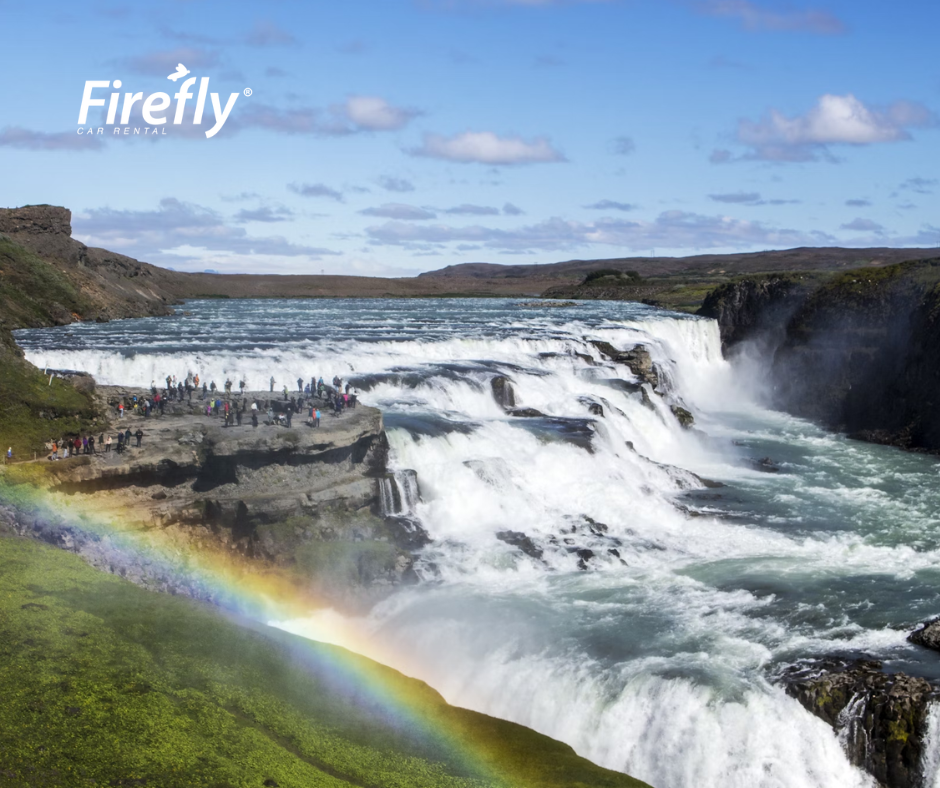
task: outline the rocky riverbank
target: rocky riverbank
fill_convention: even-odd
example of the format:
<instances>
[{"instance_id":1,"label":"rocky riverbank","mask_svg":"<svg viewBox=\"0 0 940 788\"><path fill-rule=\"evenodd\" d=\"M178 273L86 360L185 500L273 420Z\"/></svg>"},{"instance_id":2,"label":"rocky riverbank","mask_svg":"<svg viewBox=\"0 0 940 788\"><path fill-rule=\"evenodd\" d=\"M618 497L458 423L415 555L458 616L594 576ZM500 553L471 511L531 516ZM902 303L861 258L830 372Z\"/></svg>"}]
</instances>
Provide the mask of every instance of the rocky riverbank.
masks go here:
<instances>
[{"instance_id":1,"label":"rocky riverbank","mask_svg":"<svg viewBox=\"0 0 940 788\"><path fill-rule=\"evenodd\" d=\"M333 416L324 412L318 428L307 416L296 415L290 429L268 420L267 407L280 408L279 400L264 392L248 393L234 403L253 401L261 403L261 422L254 428L246 415L241 426L225 426L221 416L207 416L203 401L169 402L164 414L145 417L128 408L126 417L113 419L109 434L126 429L144 432L140 449L134 439L124 452L104 451L99 438L95 453L7 468L6 480L34 482L71 507L118 514L124 527L145 538L149 532L183 551L221 553L244 563L284 574L306 591L345 609L358 609L375 601L398 585L414 581L413 561L414 533L402 528L393 504L383 503L382 488L395 486L386 469L388 446L379 410L362 405ZM3 516L9 529L81 553L93 564L134 579L146 586L193 595L186 582L148 574L136 554L122 555L100 539L89 539L67 523L8 508ZM119 400L130 404L137 395L142 401L145 391L122 387L98 387L100 410L113 412Z\"/></svg>"}]
</instances>

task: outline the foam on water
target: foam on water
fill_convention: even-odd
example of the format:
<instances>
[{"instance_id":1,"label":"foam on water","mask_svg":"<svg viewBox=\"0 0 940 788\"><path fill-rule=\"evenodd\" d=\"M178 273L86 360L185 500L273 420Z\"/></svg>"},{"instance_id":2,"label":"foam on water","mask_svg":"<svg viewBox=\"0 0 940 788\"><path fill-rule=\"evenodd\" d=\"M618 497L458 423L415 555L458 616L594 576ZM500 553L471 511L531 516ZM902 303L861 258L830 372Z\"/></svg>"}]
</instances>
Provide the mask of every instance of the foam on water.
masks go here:
<instances>
[{"instance_id":1,"label":"foam on water","mask_svg":"<svg viewBox=\"0 0 940 788\"><path fill-rule=\"evenodd\" d=\"M402 480L398 495L433 540L419 558L418 571L428 582L398 593L351 626L367 634L377 656L430 682L451 702L514 720L568 742L588 758L647 780L659 788L789 788L867 786L872 782L848 763L832 730L768 682L776 668L798 658L845 651L885 657L927 676L940 671L904 641L907 626L940 610L940 497L937 462L825 433L805 422L765 410L751 394L760 387L723 360L716 323L623 304L592 304L573 310L522 311L503 301L204 302L187 305L193 316L17 333L31 361L45 367L89 370L103 383L139 384L196 371L206 380L242 379L260 389L271 375L293 388L298 377L341 375L362 388L362 399L387 413L392 467ZM590 340L649 347L664 382L659 393L601 355ZM542 418L512 418L496 403L489 384L496 374L510 378L518 404L544 413ZM275 624L298 633L322 632L324 612ZM676 404L694 411L696 430L683 430L669 407ZM524 534L542 556L524 554L504 532ZM391 487L384 491L385 508L405 511ZM940 733L933 732L929 757L940 763ZM725 489L704 489L696 474L726 483Z\"/></svg>"}]
</instances>

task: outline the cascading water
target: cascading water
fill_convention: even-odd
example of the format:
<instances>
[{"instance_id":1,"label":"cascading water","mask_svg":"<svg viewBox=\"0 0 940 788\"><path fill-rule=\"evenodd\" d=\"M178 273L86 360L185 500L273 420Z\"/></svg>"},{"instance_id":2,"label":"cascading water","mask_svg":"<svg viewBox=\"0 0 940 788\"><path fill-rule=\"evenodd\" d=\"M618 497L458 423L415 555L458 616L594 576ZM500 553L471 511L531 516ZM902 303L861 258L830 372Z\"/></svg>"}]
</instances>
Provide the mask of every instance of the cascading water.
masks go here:
<instances>
[{"instance_id":1,"label":"cascading water","mask_svg":"<svg viewBox=\"0 0 940 788\"><path fill-rule=\"evenodd\" d=\"M88 370L103 383L144 383L193 370L207 380L289 381L338 374L360 388L362 402L383 408L391 447L391 474L378 482L384 515L414 529L419 575L435 579L395 594L360 621L382 658L425 679L452 702L523 723L562 740L597 763L634 774L659 788L790 788L866 786L872 781L847 762L835 733L772 683L775 668L803 657L834 653L867 653L928 676L940 676L940 667L904 642L905 627L940 609L940 494L935 460L844 440L798 420L765 410L743 395L747 382L722 359L716 324L629 304L590 304L567 310L525 310L503 301L197 302L186 306L193 316L21 332L16 335L34 364ZM660 373L657 389L599 351L596 340L622 350L643 343ZM692 410L696 425L684 430L672 406ZM310 621L278 622L302 634ZM927 750L940 753L937 724Z\"/></svg>"}]
</instances>

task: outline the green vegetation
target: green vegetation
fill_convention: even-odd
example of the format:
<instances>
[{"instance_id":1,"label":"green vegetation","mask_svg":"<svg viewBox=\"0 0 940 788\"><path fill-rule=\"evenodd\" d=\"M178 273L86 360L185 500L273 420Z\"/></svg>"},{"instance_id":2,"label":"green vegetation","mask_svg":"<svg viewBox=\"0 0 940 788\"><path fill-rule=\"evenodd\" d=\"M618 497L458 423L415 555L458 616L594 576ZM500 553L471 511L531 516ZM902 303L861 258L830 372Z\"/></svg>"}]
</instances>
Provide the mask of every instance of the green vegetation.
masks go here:
<instances>
[{"instance_id":1,"label":"green vegetation","mask_svg":"<svg viewBox=\"0 0 940 788\"><path fill-rule=\"evenodd\" d=\"M570 748L522 727L447 705L439 695L422 683L346 651L229 618L191 600L152 593L86 566L78 557L22 538L0 536L0 788L115 786L151 786L155 788L307 788L311 786L407 787L554 786L642 786L631 778L602 769L576 756Z\"/></svg>"},{"instance_id":2,"label":"green vegetation","mask_svg":"<svg viewBox=\"0 0 940 788\"><path fill-rule=\"evenodd\" d=\"M5 457L7 447L13 447L14 459L31 459L35 451L42 457L45 442L51 439L78 435L99 428L100 418L94 396L88 392L80 391L69 382L59 378L53 379L51 385L47 376L20 357L14 348L4 344L0 336L0 365L3 371L0 375L0 446Z\"/></svg>"},{"instance_id":3,"label":"green vegetation","mask_svg":"<svg viewBox=\"0 0 940 788\"><path fill-rule=\"evenodd\" d=\"M0 235L0 329L61 324L71 322L73 312L80 315L94 310L92 304L68 279L58 268L17 244L5 236Z\"/></svg>"},{"instance_id":4,"label":"green vegetation","mask_svg":"<svg viewBox=\"0 0 940 788\"><path fill-rule=\"evenodd\" d=\"M13 447L15 458L32 458L33 452L41 453L45 442L53 438L77 434L91 428L98 416L93 396L60 379L53 379L51 386L47 377L21 357L10 332L13 328L71 322L73 313L81 314L92 309L90 303L59 269L3 236L0 236L0 368L0 449L5 457L7 447Z\"/></svg>"},{"instance_id":5,"label":"green vegetation","mask_svg":"<svg viewBox=\"0 0 940 788\"><path fill-rule=\"evenodd\" d=\"M599 269L588 273L582 282L582 286L594 284L612 285L625 284L635 284L641 281L641 276L635 271L627 271L616 269Z\"/></svg>"}]
</instances>

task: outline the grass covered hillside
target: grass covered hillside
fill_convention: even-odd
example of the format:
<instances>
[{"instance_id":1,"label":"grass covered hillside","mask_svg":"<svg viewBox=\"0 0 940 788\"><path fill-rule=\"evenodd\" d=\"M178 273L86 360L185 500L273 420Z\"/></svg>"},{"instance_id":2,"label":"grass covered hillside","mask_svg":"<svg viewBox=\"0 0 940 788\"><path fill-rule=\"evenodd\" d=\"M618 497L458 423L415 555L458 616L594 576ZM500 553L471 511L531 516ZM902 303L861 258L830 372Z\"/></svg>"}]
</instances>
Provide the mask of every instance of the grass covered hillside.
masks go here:
<instances>
[{"instance_id":1,"label":"grass covered hillside","mask_svg":"<svg viewBox=\"0 0 940 788\"><path fill-rule=\"evenodd\" d=\"M450 706L428 686L344 650L232 620L191 600L144 591L117 577L96 571L72 554L17 537L0 535L0 784L1 788L113 786L150 786L154 788L370 787L599 786L638 788L644 784L596 766L576 755L569 747L520 726ZM382 697L406 698L408 703L384 705Z\"/></svg>"}]
</instances>

